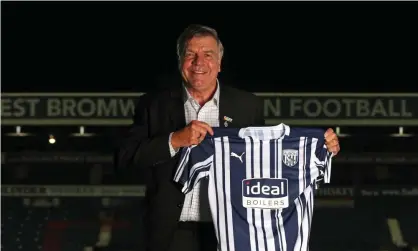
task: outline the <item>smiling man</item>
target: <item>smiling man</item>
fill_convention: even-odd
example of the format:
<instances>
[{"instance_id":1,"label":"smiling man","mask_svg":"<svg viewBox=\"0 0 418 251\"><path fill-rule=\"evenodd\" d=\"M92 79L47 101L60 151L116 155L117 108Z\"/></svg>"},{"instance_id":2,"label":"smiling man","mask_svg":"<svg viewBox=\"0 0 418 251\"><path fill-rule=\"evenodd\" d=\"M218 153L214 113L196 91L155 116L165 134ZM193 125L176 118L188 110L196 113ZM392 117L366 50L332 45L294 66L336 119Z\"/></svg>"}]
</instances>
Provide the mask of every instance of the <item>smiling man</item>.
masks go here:
<instances>
[{"instance_id":1,"label":"smiling man","mask_svg":"<svg viewBox=\"0 0 418 251\"><path fill-rule=\"evenodd\" d=\"M217 76L221 69L221 60L223 52L223 47L219 48L217 40L211 36L200 35L191 38L187 44L179 44L178 49L178 54L184 54L184 56L179 58L182 76L186 80L185 84L191 93L209 94L214 92L216 85Z\"/></svg>"},{"instance_id":2,"label":"smiling man","mask_svg":"<svg viewBox=\"0 0 418 251\"><path fill-rule=\"evenodd\" d=\"M262 100L251 93L232 88L218 81L217 76L220 71L224 48L215 30L209 27L200 25L189 25L179 37L177 43L177 51L179 66L183 82L169 90L157 93L142 95L138 102L129 135L124 141L117 157L118 168L143 168L147 188L146 197L146 211L144 218L146 235L145 242L147 251L211 251L216 250L216 237L209 210L207 184L203 181L196 186L193 191L184 196L180 189L172 180L179 158L178 152L181 148L199 144L205 137L207 133L213 134L212 127L233 127L264 126ZM336 154L339 150L338 138L330 128L325 136L328 149Z\"/></svg>"}]
</instances>

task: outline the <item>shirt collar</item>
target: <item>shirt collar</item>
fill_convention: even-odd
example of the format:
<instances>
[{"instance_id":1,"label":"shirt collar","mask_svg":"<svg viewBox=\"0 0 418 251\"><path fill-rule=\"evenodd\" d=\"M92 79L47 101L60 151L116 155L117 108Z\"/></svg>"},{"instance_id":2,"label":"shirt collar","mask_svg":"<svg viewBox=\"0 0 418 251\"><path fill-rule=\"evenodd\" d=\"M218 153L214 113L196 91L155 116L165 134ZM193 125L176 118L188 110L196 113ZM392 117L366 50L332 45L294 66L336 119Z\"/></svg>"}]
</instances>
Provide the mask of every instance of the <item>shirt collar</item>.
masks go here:
<instances>
[{"instance_id":1,"label":"shirt collar","mask_svg":"<svg viewBox=\"0 0 418 251\"><path fill-rule=\"evenodd\" d=\"M212 100L213 100L215 105L218 106L219 102L220 92L219 81L217 78L217 83L216 90L211 100L208 101L208 102ZM184 84L183 85L183 99L185 104L188 101L194 100L193 98L188 91Z\"/></svg>"},{"instance_id":2,"label":"shirt collar","mask_svg":"<svg viewBox=\"0 0 418 251\"><path fill-rule=\"evenodd\" d=\"M247 137L251 137L255 138L259 140L266 140L281 139L285 136L289 136L290 134L290 127L287 125L283 123L273 126L255 127L251 127L241 128L239 132L239 137L243 138Z\"/></svg>"}]
</instances>

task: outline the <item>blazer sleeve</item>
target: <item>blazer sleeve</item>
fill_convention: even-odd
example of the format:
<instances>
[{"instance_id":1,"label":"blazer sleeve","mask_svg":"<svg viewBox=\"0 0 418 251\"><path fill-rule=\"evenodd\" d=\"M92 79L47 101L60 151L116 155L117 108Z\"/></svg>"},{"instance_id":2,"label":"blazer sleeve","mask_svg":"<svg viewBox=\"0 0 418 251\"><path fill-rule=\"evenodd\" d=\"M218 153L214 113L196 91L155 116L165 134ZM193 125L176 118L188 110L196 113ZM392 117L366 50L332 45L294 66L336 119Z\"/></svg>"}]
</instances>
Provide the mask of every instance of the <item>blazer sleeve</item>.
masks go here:
<instances>
[{"instance_id":1,"label":"blazer sleeve","mask_svg":"<svg viewBox=\"0 0 418 251\"><path fill-rule=\"evenodd\" d=\"M120 145L116 159L117 168L122 169L130 167L148 168L164 162L171 158L168 145L169 133L157 135L158 136L150 136L150 116L152 108L150 100L153 99L145 95L140 97L136 107L135 108L135 112L133 118L133 123L130 128L126 137L125 137Z\"/></svg>"},{"instance_id":2,"label":"blazer sleeve","mask_svg":"<svg viewBox=\"0 0 418 251\"><path fill-rule=\"evenodd\" d=\"M254 126L265 126L266 124L264 116L264 103L263 99L257 96L254 98L256 99L255 110L255 121L256 125Z\"/></svg>"}]
</instances>

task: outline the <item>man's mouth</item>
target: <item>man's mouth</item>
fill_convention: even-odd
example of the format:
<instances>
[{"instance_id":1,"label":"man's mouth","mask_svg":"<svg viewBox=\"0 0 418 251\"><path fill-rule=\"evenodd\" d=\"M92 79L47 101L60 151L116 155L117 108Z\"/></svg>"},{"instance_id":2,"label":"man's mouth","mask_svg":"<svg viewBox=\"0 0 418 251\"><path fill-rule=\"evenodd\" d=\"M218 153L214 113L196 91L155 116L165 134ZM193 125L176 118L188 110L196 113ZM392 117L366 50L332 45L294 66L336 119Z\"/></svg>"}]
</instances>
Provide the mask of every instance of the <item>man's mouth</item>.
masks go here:
<instances>
[{"instance_id":1,"label":"man's mouth","mask_svg":"<svg viewBox=\"0 0 418 251\"><path fill-rule=\"evenodd\" d=\"M191 71L195 74L204 74L207 72L203 71Z\"/></svg>"}]
</instances>

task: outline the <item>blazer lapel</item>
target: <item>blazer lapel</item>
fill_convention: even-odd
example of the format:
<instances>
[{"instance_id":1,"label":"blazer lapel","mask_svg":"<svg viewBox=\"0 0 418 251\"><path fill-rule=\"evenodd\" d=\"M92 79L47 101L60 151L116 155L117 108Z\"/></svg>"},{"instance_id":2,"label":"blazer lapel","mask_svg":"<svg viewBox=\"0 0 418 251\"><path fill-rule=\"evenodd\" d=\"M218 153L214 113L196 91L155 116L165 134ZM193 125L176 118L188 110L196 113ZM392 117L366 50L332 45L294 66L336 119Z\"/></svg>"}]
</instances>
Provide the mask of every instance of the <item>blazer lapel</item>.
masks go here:
<instances>
[{"instance_id":1,"label":"blazer lapel","mask_svg":"<svg viewBox=\"0 0 418 251\"><path fill-rule=\"evenodd\" d=\"M233 127L233 123L229 122L224 119L225 117L232 118L233 114L233 108L230 101L229 103L228 100L231 100L230 93L229 93L227 88L225 88L221 85L220 84L219 113L219 126L223 128L228 127Z\"/></svg>"},{"instance_id":2,"label":"blazer lapel","mask_svg":"<svg viewBox=\"0 0 418 251\"><path fill-rule=\"evenodd\" d=\"M171 98L170 102L166 103L170 106L168 110L170 111L168 115L172 124L173 124L176 130L182 128L186 125L185 120L185 116L184 103L183 101L181 88L175 88L177 89L173 89L170 93Z\"/></svg>"}]
</instances>

